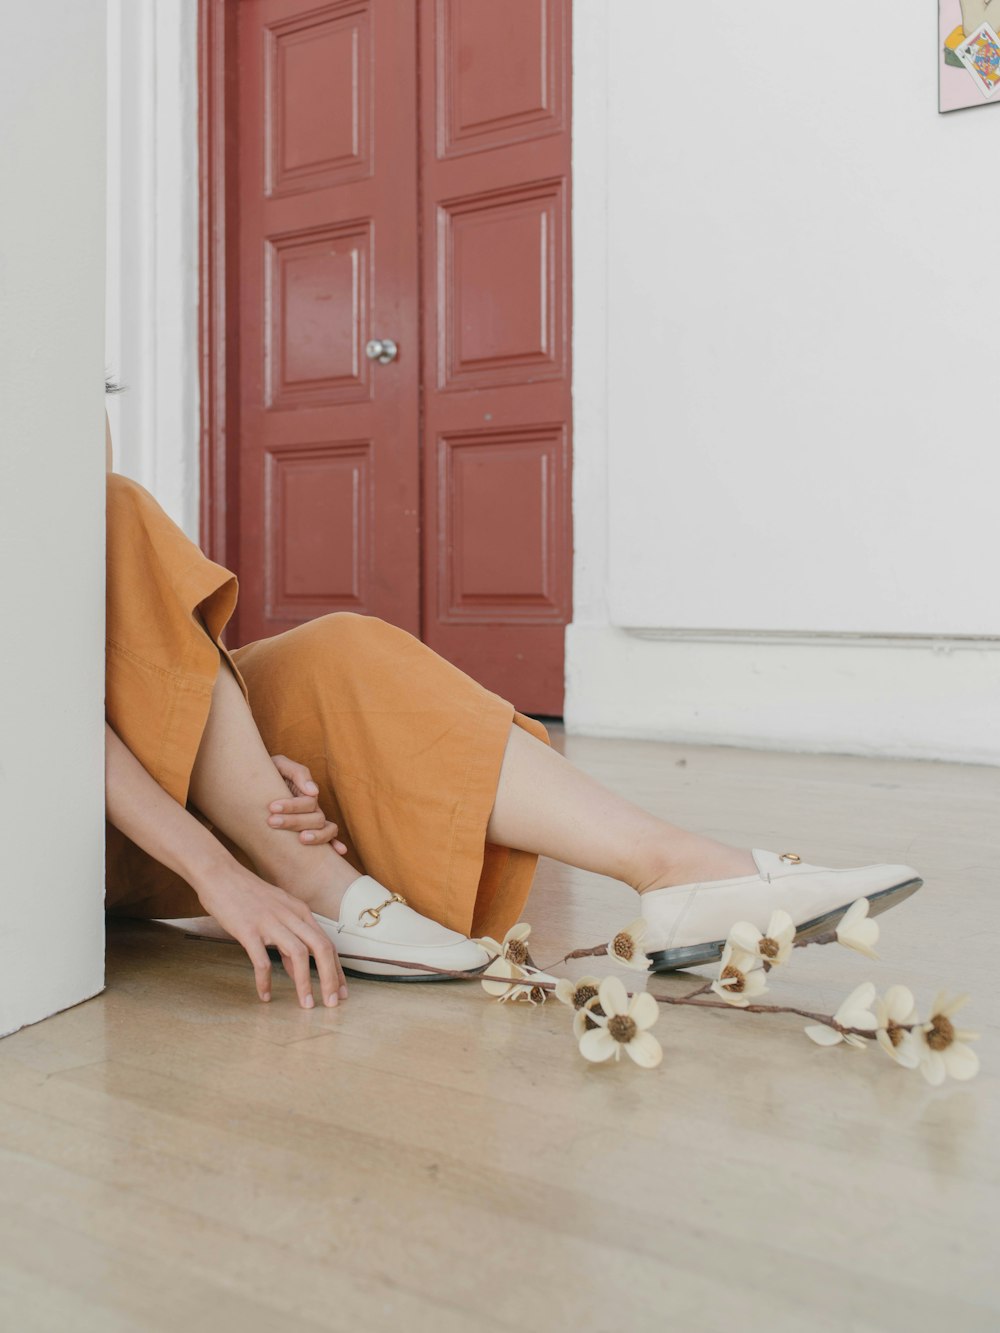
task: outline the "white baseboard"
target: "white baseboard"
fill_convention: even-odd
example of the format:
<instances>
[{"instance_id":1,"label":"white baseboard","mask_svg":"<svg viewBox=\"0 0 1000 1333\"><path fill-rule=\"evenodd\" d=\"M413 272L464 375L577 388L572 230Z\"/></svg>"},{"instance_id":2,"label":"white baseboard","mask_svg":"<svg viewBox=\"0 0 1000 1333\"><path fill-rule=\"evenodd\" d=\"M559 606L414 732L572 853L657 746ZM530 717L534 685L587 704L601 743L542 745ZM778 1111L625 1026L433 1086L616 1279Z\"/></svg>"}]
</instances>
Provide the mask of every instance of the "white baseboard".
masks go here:
<instances>
[{"instance_id":1,"label":"white baseboard","mask_svg":"<svg viewBox=\"0 0 1000 1333\"><path fill-rule=\"evenodd\" d=\"M1000 640L875 638L854 636L678 635L676 631L631 631L607 625L578 625L567 627L566 731L573 734L602 735L792 751L928 759L1000 766Z\"/></svg>"}]
</instances>

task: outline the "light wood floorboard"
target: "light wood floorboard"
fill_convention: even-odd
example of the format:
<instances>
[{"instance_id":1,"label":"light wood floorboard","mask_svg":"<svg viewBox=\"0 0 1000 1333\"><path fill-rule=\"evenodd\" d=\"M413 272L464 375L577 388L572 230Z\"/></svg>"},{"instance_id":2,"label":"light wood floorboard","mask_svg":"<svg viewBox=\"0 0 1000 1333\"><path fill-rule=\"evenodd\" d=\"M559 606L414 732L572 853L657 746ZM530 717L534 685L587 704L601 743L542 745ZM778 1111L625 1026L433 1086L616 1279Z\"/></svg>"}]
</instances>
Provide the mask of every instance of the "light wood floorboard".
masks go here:
<instances>
[{"instance_id":1,"label":"light wood floorboard","mask_svg":"<svg viewBox=\"0 0 1000 1333\"><path fill-rule=\"evenodd\" d=\"M985 767L566 737L553 727L553 738L575 762L648 808L705 833L834 865L906 860L924 873L925 889L881 920L880 963L835 947L797 952L769 999L831 1010L861 980L908 983L925 1006L939 986L973 993L962 1021L982 1032L980 1078L935 1090L876 1051L819 1050L803 1036L799 1019L666 1009L656 1029L666 1052L660 1069L588 1066L576 1053L564 1007L497 1006L474 984L397 986L353 981L351 999L337 1010L302 1011L280 970L270 1006L256 1002L250 966L237 945L194 939L163 923L109 922L107 991L0 1043L0 1328L18 1333L237 1330L641 1330L982 1331L1000 1328L996 974L1000 853L1000 770ZM628 888L543 860L526 913L538 962L601 939L637 914ZM680 993L692 976L650 978L652 990ZM582 961L563 969L573 976L596 968Z\"/></svg>"}]
</instances>

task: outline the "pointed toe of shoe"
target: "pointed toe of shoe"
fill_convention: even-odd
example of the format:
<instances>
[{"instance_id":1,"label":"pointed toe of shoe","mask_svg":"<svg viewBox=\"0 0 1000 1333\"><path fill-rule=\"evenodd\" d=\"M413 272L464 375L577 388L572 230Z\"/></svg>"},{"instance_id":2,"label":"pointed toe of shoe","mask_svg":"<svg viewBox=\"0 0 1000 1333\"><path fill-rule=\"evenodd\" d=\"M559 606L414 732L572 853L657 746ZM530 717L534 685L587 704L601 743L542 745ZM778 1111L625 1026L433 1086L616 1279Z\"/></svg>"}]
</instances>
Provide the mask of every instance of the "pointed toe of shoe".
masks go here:
<instances>
[{"instance_id":1,"label":"pointed toe of shoe","mask_svg":"<svg viewBox=\"0 0 1000 1333\"><path fill-rule=\"evenodd\" d=\"M876 915L908 897L922 886L924 882L923 878L915 868L909 865L901 863L870 867L872 872L870 884L863 895L869 899L869 915Z\"/></svg>"},{"instance_id":2,"label":"pointed toe of shoe","mask_svg":"<svg viewBox=\"0 0 1000 1333\"><path fill-rule=\"evenodd\" d=\"M766 850L752 849L761 874L735 879L684 885L644 894L641 911L649 926L644 944L657 972L715 961L721 954L728 931L738 921L749 921L763 932L773 911L780 908L791 916L799 938L810 938L834 927L852 903L861 898L868 898L870 915L875 916L911 896L924 882L914 867L904 864L878 864L842 869L814 865Z\"/></svg>"},{"instance_id":3,"label":"pointed toe of shoe","mask_svg":"<svg viewBox=\"0 0 1000 1333\"><path fill-rule=\"evenodd\" d=\"M885 864L870 865L836 872L826 872L840 880L845 894L850 893L854 898L867 897L872 901L877 897L912 885L912 891L921 886L924 881L915 867L904 864Z\"/></svg>"}]
</instances>

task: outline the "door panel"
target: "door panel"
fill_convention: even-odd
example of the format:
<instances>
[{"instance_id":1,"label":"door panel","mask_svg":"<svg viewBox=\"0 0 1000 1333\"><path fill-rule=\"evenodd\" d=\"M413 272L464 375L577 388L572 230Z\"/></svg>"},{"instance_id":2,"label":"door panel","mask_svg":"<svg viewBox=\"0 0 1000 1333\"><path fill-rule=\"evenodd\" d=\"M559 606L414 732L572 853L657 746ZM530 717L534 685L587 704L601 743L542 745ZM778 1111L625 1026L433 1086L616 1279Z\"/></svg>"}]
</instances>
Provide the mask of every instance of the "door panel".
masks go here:
<instances>
[{"instance_id":1,"label":"door panel","mask_svg":"<svg viewBox=\"0 0 1000 1333\"><path fill-rule=\"evenodd\" d=\"M442 202L438 209L440 317L444 344L441 388L488 388L547 377L560 378L566 373L562 286L564 222L563 183L558 180Z\"/></svg>"},{"instance_id":2,"label":"door panel","mask_svg":"<svg viewBox=\"0 0 1000 1333\"><path fill-rule=\"evenodd\" d=\"M570 0L421 0L422 113L421 185L424 234L435 242L424 247L425 318L424 333L424 641L527 713L562 713L564 628L571 615L569 252L570 166L568 84Z\"/></svg>"},{"instance_id":3,"label":"door panel","mask_svg":"<svg viewBox=\"0 0 1000 1333\"><path fill-rule=\"evenodd\" d=\"M503 5L481 0L437 0L436 62L439 91L436 108L438 156L444 157L511 144L568 129L565 101L567 58L566 16L561 0L504 0Z\"/></svg>"},{"instance_id":4,"label":"door panel","mask_svg":"<svg viewBox=\"0 0 1000 1333\"><path fill-rule=\"evenodd\" d=\"M417 248L416 23L400 22L400 8L373 0L341 0L318 7L307 0L241 0L238 22L240 363L239 552L241 607L236 642L252 641L333 610L373 613L419 634L418 261ZM364 356L369 338L392 337L400 347L398 359L386 367Z\"/></svg>"}]
</instances>

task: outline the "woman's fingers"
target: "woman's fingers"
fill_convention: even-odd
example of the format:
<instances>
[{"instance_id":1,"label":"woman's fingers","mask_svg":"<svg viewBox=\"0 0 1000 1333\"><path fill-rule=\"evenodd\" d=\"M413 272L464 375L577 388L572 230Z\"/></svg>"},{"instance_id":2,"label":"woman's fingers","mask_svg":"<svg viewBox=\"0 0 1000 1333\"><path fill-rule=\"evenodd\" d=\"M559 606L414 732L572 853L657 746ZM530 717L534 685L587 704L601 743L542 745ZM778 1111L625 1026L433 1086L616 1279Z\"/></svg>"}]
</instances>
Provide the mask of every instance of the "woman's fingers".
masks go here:
<instances>
[{"instance_id":1,"label":"woman's fingers","mask_svg":"<svg viewBox=\"0 0 1000 1333\"><path fill-rule=\"evenodd\" d=\"M346 854L347 849L345 844L336 838L338 828L336 824L326 822L323 828L315 831L311 830L299 833L300 841L311 845L332 844L335 850L342 855Z\"/></svg>"},{"instance_id":2,"label":"woman's fingers","mask_svg":"<svg viewBox=\"0 0 1000 1333\"><path fill-rule=\"evenodd\" d=\"M315 957L322 998L327 1006L335 1006L347 993L345 978L335 946L305 906L296 905L286 922L276 924L271 933L273 943L280 951L285 969L295 986L300 1005L305 1008L314 1008L310 969L310 956Z\"/></svg>"},{"instance_id":3,"label":"woman's fingers","mask_svg":"<svg viewBox=\"0 0 1000 1333\"><path fill-rule=\"evenodd\" d=\"M309 958L311 954L305 943L288 927L279 926L274 929L272 943L279 949L286 972L294 983L300 1005L305 1008L314 1008L314 1000L312 992Z\"/></svg>"},{"instance_id":4,"label":"woman's fingers","mask_svg":"<svg viewBox=\"0 0 1000 1333\"><path fill-rule=\"evenodd\" d=\"M321 992L327 1005L336 1005L340 997L340 987L345 984L336 950L329 938L319 926L314 923L304 928L308 933L306 941L310 947L317 966Z\"/></svg>"},{"instance_id":5,"label":"woman's fingers","mask_svg":"<svg viewBox=\"0 0 1000 1333\"><path fill-rule=\"evenodd\" d=\"M255 982L259 998L263 1001L269 1001L271 997L271 981L272 969L270 957L262 940L256 938L244 943L244 947L253 965L255 977Z\"/></svg>"},{"instance_id":6,"label":"woman's fingers","mask_svg":"<svg viewBox=\"0 0 1000 1333\"><path fill-rule=\"evenodd\" d=\"M317 785L312 778L310 770L304 765L291 760L285 755L273 755L272 760L281 775L287 782L291 782L301 793L314 796L318 795L319 790Z\"/></svg>"},{"instance_id":7,"label":"woman's fingers","mask_svg":"<svg viewBox=\"0 0 1000 1333\"><path fill-rule=\"evenodd\" d=\"M347 855L347 846L336 837L340 827L334 822L326 819L315 797L301 795L270 802L268 823L272 828L298 832L301 842L312 845L330 844L339 855ZM280 761L285 764L291 764L281 756L272 756L276 764Z\"/></svg>"},{"instance_id":8,"label":"woman's fingers","mask_svg":"<svg viewBox=\"0 0 1000 1333\"><path fill-rule=\"evenodd\" d=\"M347 997L346 979L336 947L316 921L315 916L304 903L296 901L289 906L295 920L289 923L291 927L309 946L316 960L323 996ZM329 969L325 971L326 960L329 960Z\"/></svg>"},{"instance_id":9,"label":"woman's fingers","mask_svg":"<svg viewBox=\"0 0 1000 1333\"><path fill-rule=\"evenodd\" d=\"M270 803L269 810L271 814L302 814L314 812L319 809L317 797L310 795L291 796L281 798L277 798Z\"/></svg>"},{"instance_id":10,"label":"woman's fingers","mask_svg":"<svg viewBox=\"0 0 1000 1333\"><path fill-rule=\"evenodd\" d=\"M327 821L323 812L316 807L311 810L288 812L272 812L268 817L268 822L271 827L300 831L306 829L313 829L322 828Z\"/></svg>"}]
</instances>

